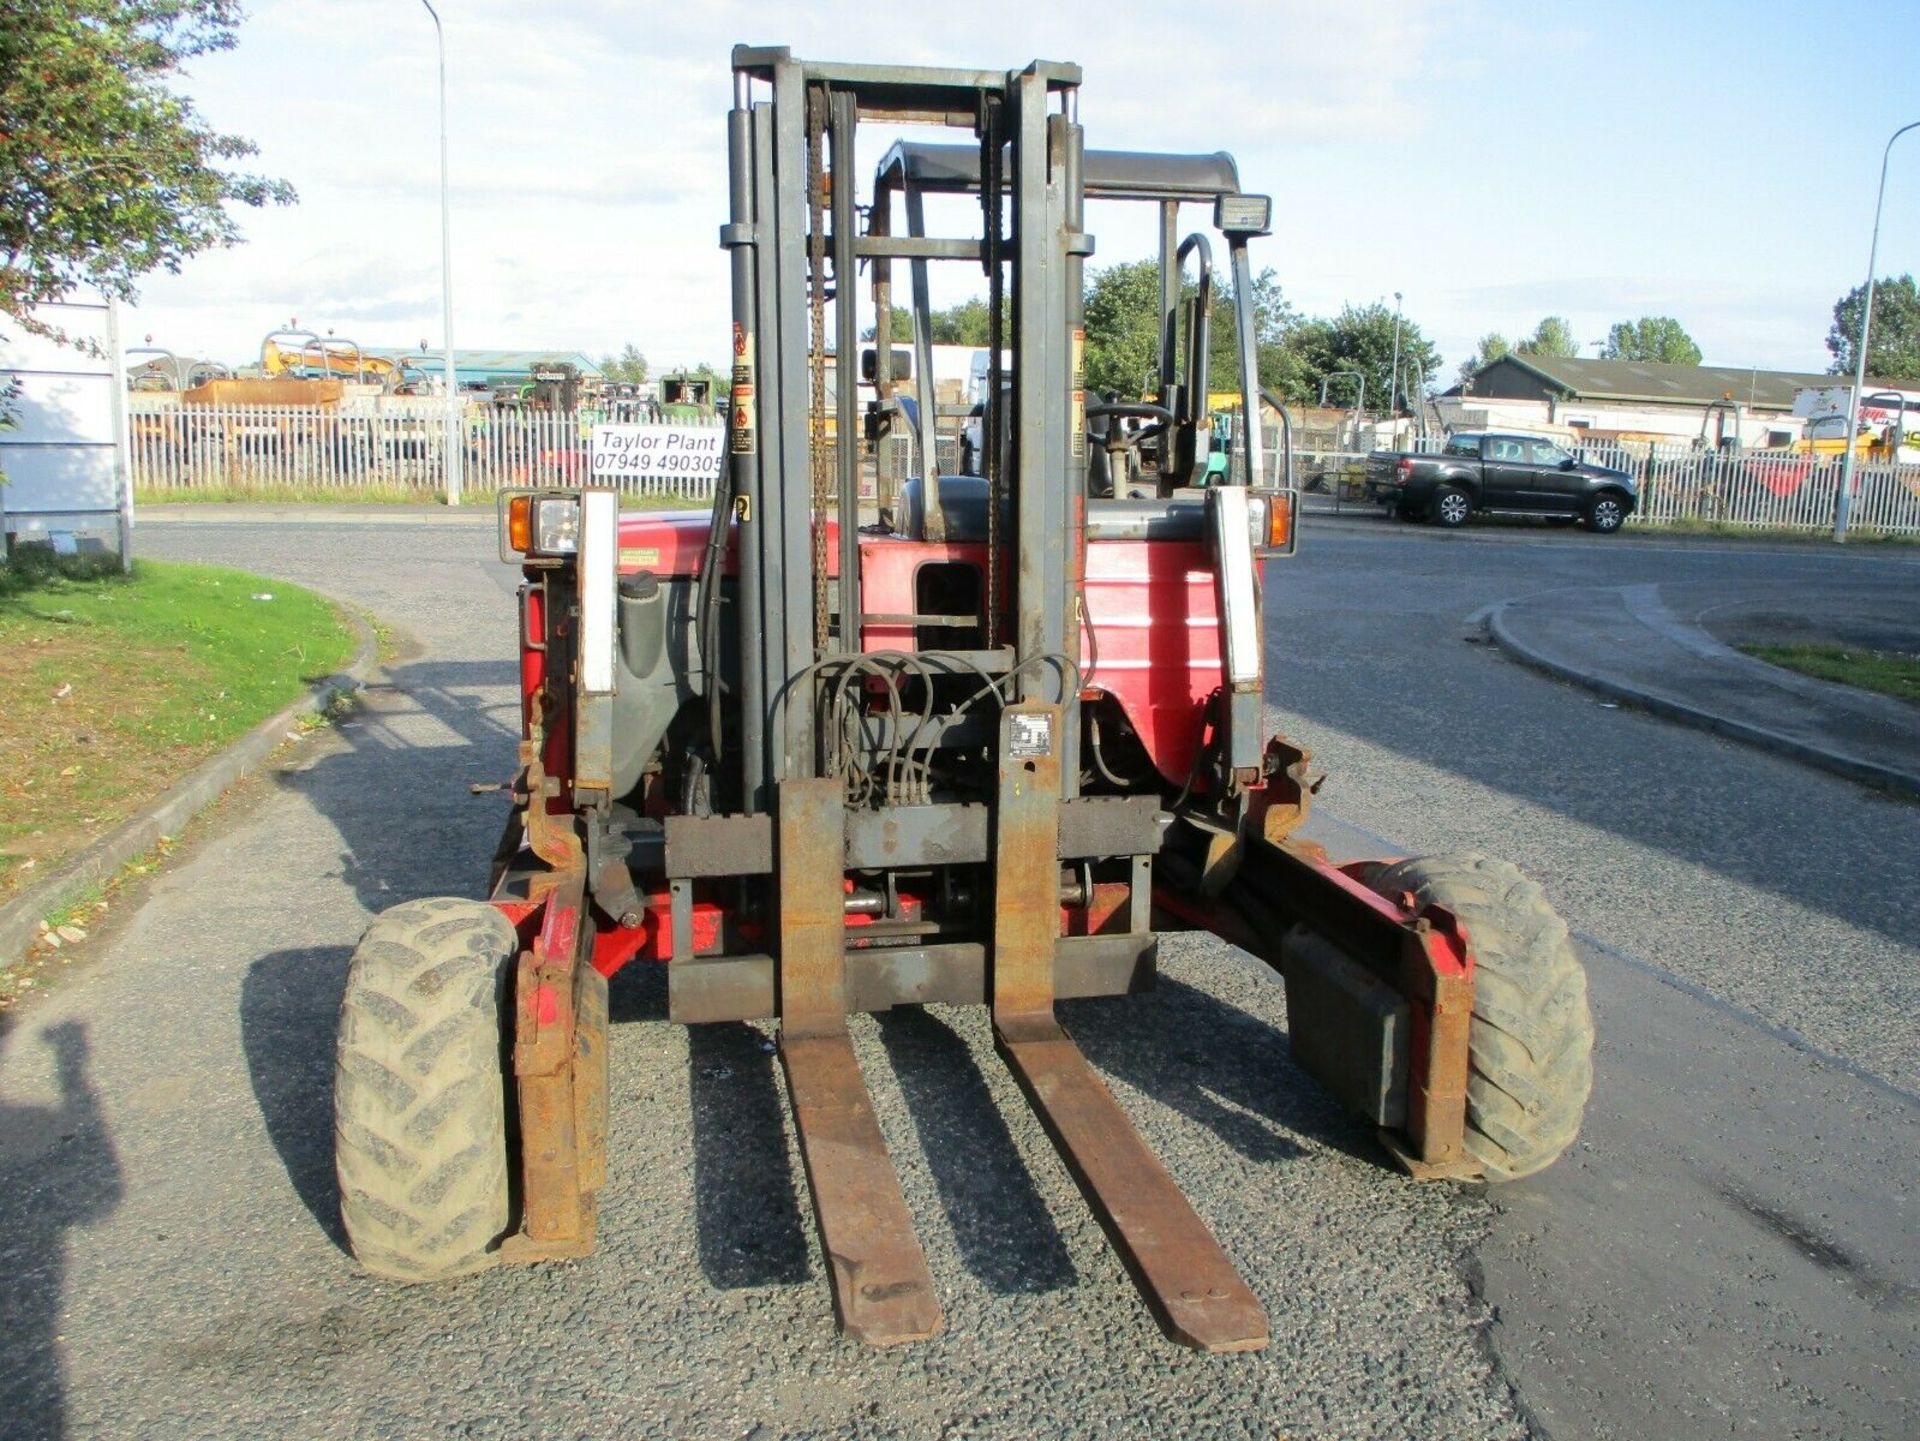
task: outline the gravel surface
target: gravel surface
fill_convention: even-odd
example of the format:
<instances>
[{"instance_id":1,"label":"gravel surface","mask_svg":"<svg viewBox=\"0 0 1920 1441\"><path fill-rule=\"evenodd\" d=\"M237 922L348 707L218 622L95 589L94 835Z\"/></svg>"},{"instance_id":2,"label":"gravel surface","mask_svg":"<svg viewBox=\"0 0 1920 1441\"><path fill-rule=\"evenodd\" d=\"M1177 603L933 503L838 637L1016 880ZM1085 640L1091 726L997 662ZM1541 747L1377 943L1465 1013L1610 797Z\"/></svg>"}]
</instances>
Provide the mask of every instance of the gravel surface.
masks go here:
<instances>
[{"instance_id":1,"label":"gravel surface","mask_svg":"<svg viewBox=\"0 0 1920 1441\"><path fill-rule=\"evenodd\" d=\"M1645 1346L1698 1344L1698 1331L1633 1332L1649 1274L1544 1276L1577 1213L1549 1187L1516 1188L1498 1211L1474 1190L1416 1186L1382 1169L1368 1133L1339 1115L1290 1064L1279 987L1238 953L1206 939L1170 939L1154 996L1067 1006L1067 1023L1270 1310L1274 1344L1255 1356L1199 1357L1162 1341L990 1044L983 1012L934 1009L855 1021L856 1044L948 1318L934 1342L877 1354L837 1339L777 1069L762 1028L671 1026L657 976L624 975L614 984L613 1137L599 1253L586 1263L495 1271L446 1289L401 1289L362 1276L340 1250L329 1155L332 1020L350 948L370 913L416 894L476 894L505 802L466 791L512 767L511 583L486 531L178 525L142 533L148 552L223 561L320 585L394 620L417 644L354 722L305 746L266 797L168 870L72 980L0 1036L0 1416L9 1435L1108 1436L1521 1437L1546 1414L1556 1435L1632 1435L1609 1416L1671 1416L1671 1435L1726 1434L1729 1417L1776 1415L1693 1397L1716 1382L1711 1361L1639 1365ZM1913 922L1920 811L1669 725L1599 707L1464 640L1477 605L1586 574L1646 580L1751 560L1625 543L1436 544L1330 526L1276 584L1275 719L1333 770L1328 809L1412 852L1481 846L1528 865L1578 926L1901 1085L1914 1083ZM1913 1363L1910 1253L1854 1268L1888 1318L1845 1393L1785 1412L1805 1434L1896 1435L1915 1414L1886 1367ZM1596 986L1636 1037L1698 1002L1634 970L1652 997ZM1586 1144L1561 1173L1573 1199L1629 1211L1636 1197ZM1651 1225L1667 1244L1719 1216L1676 1181ZM1839 1077L1834 1126L1888 1124ZM1789 586L1854 562L1789 555L1778 563ZM1614 1112L1597 1145L1645 1146L1633 1112ZM1732 1052L1760 1033L1718 1009ZM1771 1037L1782 1073L1817 1063ZM1652 1066L1668 1044L1606 1058ZM1691 1155L1684 1121L1664 1146ZM1480 1283L1476 1247L1501 1269Z\"/></svg>"}]
</instances>

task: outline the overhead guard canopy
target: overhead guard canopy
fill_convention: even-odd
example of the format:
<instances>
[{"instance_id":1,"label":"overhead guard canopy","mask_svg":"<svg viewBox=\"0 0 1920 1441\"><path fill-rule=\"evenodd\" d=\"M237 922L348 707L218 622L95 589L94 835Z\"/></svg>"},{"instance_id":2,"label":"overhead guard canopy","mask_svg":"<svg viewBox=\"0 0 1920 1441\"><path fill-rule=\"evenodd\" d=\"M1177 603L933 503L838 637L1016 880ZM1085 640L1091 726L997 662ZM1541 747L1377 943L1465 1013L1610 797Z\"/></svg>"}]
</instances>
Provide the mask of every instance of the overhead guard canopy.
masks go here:
<instances>
[{"instance_id":1,"label":"overhead guard canopy","mask_svg":"<svg viewBox=\"0 0 1920 1441\"><path fill-rule=\"evenodd\" d=\"M1087 198L1211 202L1219 196L1240 194L1236 163L1229 153L1177 154L1125 151L1086 150L1081 168ZM977 193L981 186L981 153L979 147L902 141L894 144L882 159L876 175L876 189L886 190L910 184L925 193Z\"/></svg>"}]
</instances>

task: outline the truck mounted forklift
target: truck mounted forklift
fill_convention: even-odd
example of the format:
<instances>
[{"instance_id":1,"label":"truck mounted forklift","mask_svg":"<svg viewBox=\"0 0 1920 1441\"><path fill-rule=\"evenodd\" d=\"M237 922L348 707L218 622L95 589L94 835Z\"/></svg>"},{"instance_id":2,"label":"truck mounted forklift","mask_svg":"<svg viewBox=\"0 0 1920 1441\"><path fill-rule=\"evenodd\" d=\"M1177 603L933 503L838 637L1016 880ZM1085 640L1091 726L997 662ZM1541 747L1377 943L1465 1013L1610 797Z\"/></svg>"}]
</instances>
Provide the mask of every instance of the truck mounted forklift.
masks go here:
<instances>
[{"instance_id":1,"label":"truck mounted forklift","mask_svg":"<svg viewBox=\"0 0 1920 1441\"><path fill-rule=\"evenodd\" d=\"M1511 1179L1543 1168L1575 1138L1591 1080L1585 975L1539 889L1507 864L1470 856L1338 865L1298 833L1319 783L1305 749L1264 729L1266 576L1296 545L1289 463L1262 435L1248 247L1270 230L1270 199L1243 190L1231 156L1086 151L1078 118L1079 68L1046 61L1008 72L810 63L777 48L736 48L728 129L733 366L725 459L710 512L621 514L613 489L536 489L500 497L502 556L519 566L520 765L487 899L413 900L375 919L350 964L336 1055L336 1159L344 1224L356 1257L375 1274L415 1282L590 1253L606 1170L608 978L628 963L664 965L670 1017L689 1024L772 1019L836 1314L845 1333L877 1346L931 1337L942 1310L855 1056L849 1015L911 1005L988 1005L996 1045L1160 1326L1176 1341L1210 1351L1256 1350L1269 1336L1264 1307L1061 1024L1058 1001L1150 990L1161 931L1207 929L1266 961L1284 978L1292 1055L1380 1135L1384 1157L1419 1178ZM979 474L941 475L930 416L894 385L893 282L908 266L916 346L926 355L931 264L978 267L994 328ZM1160 232L1160 357L1151 402L1087 394L1082 299L1089 201L1151 205ZM1237 323L1241 424L1224 468L1215 457L1208 331L1219 249ZM868 124L947 127L960 143L899 142L861 187L855 133ZM897 501L877 521L861 509L861 480L898 466ZM871 328L875 398L861 406L857 338ZM929 235L928 216L966 218L966 235ZM1210 207L1211 230L1180 231L1183 212Z\"/></svg>"}]
</instances>

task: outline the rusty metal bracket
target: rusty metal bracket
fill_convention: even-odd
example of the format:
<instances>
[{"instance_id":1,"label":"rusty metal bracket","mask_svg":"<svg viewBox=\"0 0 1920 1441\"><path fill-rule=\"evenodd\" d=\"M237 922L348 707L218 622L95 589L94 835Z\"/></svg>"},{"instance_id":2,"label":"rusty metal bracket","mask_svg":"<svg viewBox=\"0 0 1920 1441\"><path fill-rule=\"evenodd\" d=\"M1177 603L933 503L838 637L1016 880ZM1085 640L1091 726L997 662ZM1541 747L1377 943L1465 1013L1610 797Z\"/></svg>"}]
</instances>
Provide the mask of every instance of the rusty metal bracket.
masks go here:
<instances>
[{"instance_id":1,"label":"rusty metal bracket","mask_svg":"<svg viewBox=\"0 0 1920 1441\"><path fill-rule=\"evenodd\" d=\"M1463 924L1450 912L1434 905L1421 913L1403 933L1402 990L1412 1004L1412 1056L1406 1126L1410 1150L1424 1169L1437 1174L1457 1174L1466 1161L1464 1146L1473 992L1469 945Z\"/></svg>"},{"instance_id":2,"label":"rusty metal bracket","mask_svg":"<svg viewBox=\"0 0 1920 1441\"><path fill-rule=\"evenodd\" d=\"M1250 806L1249 820L1267 841L1277 844L1287 839L1308 819L1312 799L1326 779L1325 773L1310 775L1311 752L1277 732L1267 742L1264 759L1265 782Z\"/></svg>"},{"instance_id":3,"label":"rusty metal bracket","mask_svg":"<svg viewBox=\"0 0 1920 1441\"><path fill-rule=\"evenodd\" d=\"M585 913L584 872L578 870L561 876L549 896L538 937L518 963L515 986L513 1063L519 1107L522 1189L522 1228L501 1245L501 1259L520 1263L589 1255L595 1240L596 1194L605 1176L607 991L604 978L585 961L591 929Z\"/></svg>"},{"instance_id":4,"label":"rusty metal bracket","mask_svg":"<svg viewBox=\"0 0 1920 1441\"><path fill-rule=\"evenodd\" d=\"M529 725L528 736L520 742L519 755L524 779L520 789L525 796L524 823L530 848L557 873L565 874L585 868L585 849L571 815L557 815L549 810L547 802L559 793L559 782L545 772L544 763L548 703L544 691Z\"/></svg>"}]
</instances>

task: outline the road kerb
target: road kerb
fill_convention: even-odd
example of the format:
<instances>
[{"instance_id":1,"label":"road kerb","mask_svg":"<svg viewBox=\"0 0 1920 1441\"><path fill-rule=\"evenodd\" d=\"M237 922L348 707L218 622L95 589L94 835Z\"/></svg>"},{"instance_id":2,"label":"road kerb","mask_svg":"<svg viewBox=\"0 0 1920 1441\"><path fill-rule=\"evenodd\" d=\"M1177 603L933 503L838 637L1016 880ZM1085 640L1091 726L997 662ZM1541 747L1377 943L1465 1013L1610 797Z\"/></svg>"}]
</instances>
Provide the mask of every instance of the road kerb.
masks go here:
<instances>
[{"instance_id":1,"label":"road kerb","mask_svg":"<svg viewBox=\"0 0 1920 1441\"><path fill-rule=\"evenodd\" d=\"M1808 743L1747 721L1714 713L1671 697L1557 660L1519 639L1507 624L1505 614L1512 601L1493 606L1486 615L1487 630L1502 651L1532 667L1622 703L1764 749L1866 785L1904 795L1920 797L1920 775Z\"/></svg>"}]
</instances>

